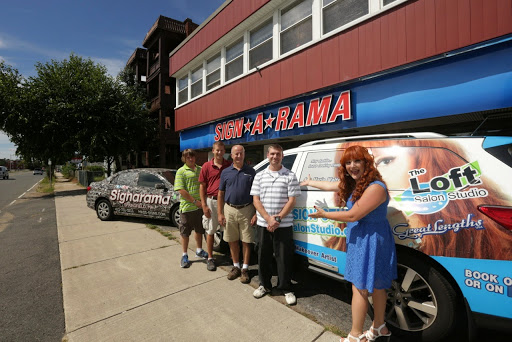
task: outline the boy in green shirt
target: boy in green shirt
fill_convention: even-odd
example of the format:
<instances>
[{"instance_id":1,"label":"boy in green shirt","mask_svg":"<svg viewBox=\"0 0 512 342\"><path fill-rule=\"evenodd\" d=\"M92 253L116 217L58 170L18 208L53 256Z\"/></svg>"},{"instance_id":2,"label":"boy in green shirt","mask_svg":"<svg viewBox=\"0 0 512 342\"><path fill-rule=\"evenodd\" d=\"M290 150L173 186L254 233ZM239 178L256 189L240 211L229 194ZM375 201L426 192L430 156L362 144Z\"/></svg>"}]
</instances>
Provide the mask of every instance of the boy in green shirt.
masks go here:
<instances>
[{"instance_id":1,"label":"boy in green shirt","mask_svg":"<svg viewBox=\"0 0 512 342\"><path fill-rule=\"evenodd\" d=\"M181 195L180 208L180 222L179 226L183 253L180 264L182 268L188 268L190 264L187 253L190 235L193 229L195 232L195 238L197 247L196 256L206 259L209 254L202 249L202 237L205 231L202 224L202 216L203 214L199 188L200 184L198 180L201 169L196 163L196 159L195 152L189 148L183 151L181 160L186 164L177 171L175 179L174 190L178 191Z\"/></svg>"}]
</instances>

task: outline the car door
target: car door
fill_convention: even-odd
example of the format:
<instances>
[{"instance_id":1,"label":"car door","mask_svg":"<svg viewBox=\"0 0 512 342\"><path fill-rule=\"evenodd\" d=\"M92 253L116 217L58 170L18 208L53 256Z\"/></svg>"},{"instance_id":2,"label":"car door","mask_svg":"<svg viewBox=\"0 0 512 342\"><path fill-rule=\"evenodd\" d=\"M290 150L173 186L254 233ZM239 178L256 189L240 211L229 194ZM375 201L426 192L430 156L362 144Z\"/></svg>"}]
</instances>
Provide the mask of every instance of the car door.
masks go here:
<instances>
[{"instance_id":1,"label":"car door","mask_svg":"<svg viewBox=\"0 0 512 342\"><path fill-rule=\"evenodd\" d=\"M137 208L139 216L142 216L159 219L167 218L170 209L169 205L171 200L171 196L170 185L159 175L143 171L139 173L137 183L137 190L140 194L140 201L141 205Z\"/></svg>"},{"instance_id":2,"label":"car door","mask_svg":"<svg viewBox=\"0 0 512 342\"><path fill-rule=\"evenodd\" d=\"M134 203L130 200L132 191L135 189L137 176L136 172L131 172L123 171L113 176L113 177L108 186L107 190L110 194L110 199L114 214L119 215L134 215L135 212Z\"/></svg>"}]
</instances>

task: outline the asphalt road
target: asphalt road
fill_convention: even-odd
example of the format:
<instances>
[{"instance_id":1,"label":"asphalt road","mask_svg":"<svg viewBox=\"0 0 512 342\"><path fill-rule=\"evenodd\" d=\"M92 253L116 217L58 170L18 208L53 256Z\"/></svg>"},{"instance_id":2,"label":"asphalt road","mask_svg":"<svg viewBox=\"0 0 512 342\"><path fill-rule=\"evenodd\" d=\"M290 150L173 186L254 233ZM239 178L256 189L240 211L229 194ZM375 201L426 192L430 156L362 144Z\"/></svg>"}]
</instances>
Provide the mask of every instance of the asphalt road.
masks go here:
<instances>
[{"instance_id":1,"label":"asphalt road","mask_svg":"<svg viewBox=\"0 0 512 342\"><path fill-rule=\"evenodd\" d=\"M40 175L33 175L31 170L27 170L20 171L10 172L9 179L0 179L0 213L8 206L15 201L24 194L28 192L36 184L44 178Z\"/></svg>"},{"instance_id":2,"label":"asphalt road","mask_svg":"<svg viewBox=\"0 0 512 342\"><path fill-rule=\"evenodd\" d=\"M0 193L2 198L0 219L0 341L61 341L65 331L60 266L54 196L44 195L32 191L19 198L17 198L41 178L30 173L12 173L9 181L0 181Z\"/></svg>"}]
</instances>

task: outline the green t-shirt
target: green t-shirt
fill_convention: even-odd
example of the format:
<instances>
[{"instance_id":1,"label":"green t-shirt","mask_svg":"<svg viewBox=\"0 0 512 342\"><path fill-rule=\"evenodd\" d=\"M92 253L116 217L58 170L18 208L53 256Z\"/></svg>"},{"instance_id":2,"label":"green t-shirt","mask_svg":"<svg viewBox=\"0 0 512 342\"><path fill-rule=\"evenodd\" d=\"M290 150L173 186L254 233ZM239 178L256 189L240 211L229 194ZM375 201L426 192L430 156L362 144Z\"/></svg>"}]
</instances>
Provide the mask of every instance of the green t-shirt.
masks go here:
<instances>
[{"instance_id":1,"label":"green t-shirt","mask_svg":"<svg viewBox=\"0 0 512 342\"><path fill-rule=\"evenodd\" d=\"M200 200L200 184L198 180L200 174L201 168L200 166L196 165L195 170L191 169L185 164L183 167L179 168L176 174L174 186L175 191L182 189L186 190L195 200ZM188 202L182 195L180 203L180 212L188 212L193 211L199 209L193 202Z\"/></svg>"}]
</instances>

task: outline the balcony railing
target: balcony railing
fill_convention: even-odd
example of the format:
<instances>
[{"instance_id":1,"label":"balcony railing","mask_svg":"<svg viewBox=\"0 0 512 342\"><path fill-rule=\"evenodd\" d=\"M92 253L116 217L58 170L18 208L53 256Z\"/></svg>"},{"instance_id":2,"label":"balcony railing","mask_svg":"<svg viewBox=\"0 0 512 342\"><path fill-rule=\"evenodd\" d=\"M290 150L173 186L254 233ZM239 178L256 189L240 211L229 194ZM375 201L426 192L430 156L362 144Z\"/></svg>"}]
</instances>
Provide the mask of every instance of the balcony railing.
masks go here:
<instances>
[{"instance_id":1,"label":"balcony railing","mask_svg":"<svg viewBox=\"0 0 512 342\"><path fill-rule=\"evenodd\" d=\"M149 71L149 75L151 75L157 71L159 70L160 66L159 62L159 58L157 59L156 59L154 63L150 66Z\"/></svg>"}]
</instances>

